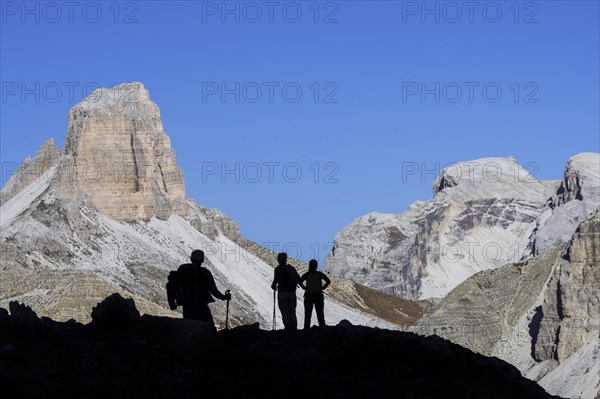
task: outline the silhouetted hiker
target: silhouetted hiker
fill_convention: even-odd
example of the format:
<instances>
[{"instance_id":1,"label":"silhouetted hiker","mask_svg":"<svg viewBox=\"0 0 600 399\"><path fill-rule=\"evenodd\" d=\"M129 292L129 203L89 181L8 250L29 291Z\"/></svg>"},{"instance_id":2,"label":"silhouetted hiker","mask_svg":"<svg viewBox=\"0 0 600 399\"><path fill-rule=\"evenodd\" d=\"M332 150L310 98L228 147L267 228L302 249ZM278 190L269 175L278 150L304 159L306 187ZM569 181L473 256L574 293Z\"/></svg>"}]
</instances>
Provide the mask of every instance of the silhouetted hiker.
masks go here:
<instances>
[{"instance_id":1,"label":"silhouetted hiker","mask_svg":"<svg viewBox=\"0 0 600 399\"><path fill-rule=\"evenodd\" d=\"M309 271L302 275L299 283L302 288L306 290L304 297L305 314L304 327L305 330L310 329L310 324L313 306L314 305L316 312L319 326L325 326L324 309L324 299L323 290L329 286L331 282L329 278L323 273L317 270L318 262L313 258L309 263ZM326 284L322 284L323 280Z\"/></svg>"},{"instance_id":2,"label":"silhouetted hiker","mask_svg":"<svg viewBox=\"0 0 600 399\"><path fill-rule=\"evenodd\" d=\"M167 289L168 300L171 310L175 310L179 306L183 306L183 318L206 322L214 324L213 318L209 308L208 303L214 302L214 296L222 300L230 300L232 295L227 292L223 295L217 288L212 273L206 268L201 266L204 261L204 252L200 250L194 250L191 255L191 264L184 264L180 266L177 271L171 271L168 278Z\"/></svg>"},{"instance_id":3,"label":"silhouetted hiker","mask_svg":"<svg viewBox=\"0 0 600 399\"><path fill-rule=\"evenodd\" d=\"M296 305L296 290L299 280L299 276L295 268L287 263L287 253L279 253L277 259L279 265L275 268L274 275L274 279L271 288L278 291L278 305L281 312L285 330L297 330Z\"/></svg>"}]
</instances>

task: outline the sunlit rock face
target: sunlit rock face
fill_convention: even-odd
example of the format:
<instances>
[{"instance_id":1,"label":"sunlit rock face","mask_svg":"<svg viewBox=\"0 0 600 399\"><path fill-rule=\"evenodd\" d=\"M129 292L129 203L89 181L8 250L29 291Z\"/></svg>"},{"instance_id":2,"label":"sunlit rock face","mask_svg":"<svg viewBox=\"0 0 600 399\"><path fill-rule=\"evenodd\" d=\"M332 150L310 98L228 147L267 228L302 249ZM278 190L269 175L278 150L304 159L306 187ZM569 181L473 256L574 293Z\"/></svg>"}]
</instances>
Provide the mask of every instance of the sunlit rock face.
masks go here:
<instances>
[{"instance_id":1,"label":"sunlit rock face","mask_svg":"<svg viewBox=\"0 0 600 399\"><path fill-rule=\"evenodd\" d=\"M333 273L361 281L374 288L412 299L442 297L472 274L518 260L527 246L531 234L536 226L536 219L545 205L546 187L535 179L512 158L487 158L457 164L443 171L433 184L434 198L427 201L416 201L401 215L372 214L359 218L336 235L334 251L327 259L326 268Z\"/></svg>"},{"instance_id":2,"label":"sunlit rock face","mask_svg":"<svg viewBox=\"0 0 600 399\"><path fill-rule=\"evenodd\" d=\"M531 239L531 248L534 256L561 243L569 241L577 226L600 206L600 153L582 153L572 157L567 163L563 178L556 186L552 196L548 198L547 205L542 213L538 218L538 225Z\"/></svg>"},{"instance_id":3,"label":"sunlit rock face","mask_svg":"<svg viewBox=\"0 0 600 399\"><path fill-rule=\"evenodd\" d=\"M175 154L163 129L158 107L150 99L147 91L141 83L132 83L117 86L111 89L99 89L70 110L65 148L65 161L63 177L63 189L79 189L88 196L96 208L113 219L126 221L146 220L154 216L164 220L173 214L185 217L187 213L183 173L176 164Z\"/></svg>"},{"instance_id":4,"label":"sunlit rock face","mask_svg":"<svg viewBox=\"0 0 600 399\"><path fill-rule=\"evenodd\" d=\"M539 331L535 346L535 355L537 360L545 360L552 359L562 362L582 347L599 337L600 329L600 212L597 212L593 217L581 223L563 256L564 261L557 265L548 285L540 311L541 319Z\"/></svg>"}]
</instances>

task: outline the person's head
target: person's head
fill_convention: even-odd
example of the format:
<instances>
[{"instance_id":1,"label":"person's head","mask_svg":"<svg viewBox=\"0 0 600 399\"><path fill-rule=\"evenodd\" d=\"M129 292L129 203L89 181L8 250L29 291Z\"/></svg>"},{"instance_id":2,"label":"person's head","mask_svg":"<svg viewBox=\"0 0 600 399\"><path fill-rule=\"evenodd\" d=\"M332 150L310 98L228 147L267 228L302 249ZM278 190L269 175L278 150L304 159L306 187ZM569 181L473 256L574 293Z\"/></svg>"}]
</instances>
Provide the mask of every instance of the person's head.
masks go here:
<instances>
[{"instance_id":1,"label":"person's head","mask_svg":"<svg viewBox=\"0 0 600 399\"><path fill-rule=\"evenodd\" d=\"M311 272L317 271L317 268L318 264L317 260L313 259L312 258L309 262L309 267L308 271Z\"/></svg>"},{"instance_id":2,"label":"person's head","mask_svg":"<svg viewBox=\"0 0 600 399\"><path fill-rule=\"evenodd\" d=\"M201 265L204 261L204 252L201 250L194 250L191 255L190 259L193 264L197 264Z\"/></svg>"},{"instance_id":3,"label":"person's head","mask_svg":"<svg viewBox=\"0 0 600 399\"><path fill-rule=\"evenodd\" d=\"M279 265L285 265L287 262L287 253L286 253L283 252L278 254L277 259Z\"/></svg>"}]
</instances>

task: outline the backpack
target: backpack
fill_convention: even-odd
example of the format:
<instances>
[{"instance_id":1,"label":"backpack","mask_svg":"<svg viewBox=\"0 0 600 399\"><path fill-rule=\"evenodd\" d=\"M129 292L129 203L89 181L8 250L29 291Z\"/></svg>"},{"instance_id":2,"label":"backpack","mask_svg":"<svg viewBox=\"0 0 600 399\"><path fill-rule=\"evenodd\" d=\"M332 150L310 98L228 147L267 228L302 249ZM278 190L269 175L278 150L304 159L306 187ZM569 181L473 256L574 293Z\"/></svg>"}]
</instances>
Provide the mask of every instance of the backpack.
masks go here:
<instances>
[{"instance_id":1,"label":"backpack","mask_svg":"<svg viewBox=\"0 0 600 399\"><path fill-rule=\"evenodd\" d=\"M171 271L168 276L168 281L166 285L168 303L171 310L175 310L179 306L183 306L183 296L181 292L182 285L180 280L182 280L178 271Z\"/></svg>"},{"instance_id":2,"label":"backpack","mask_svg":"<svg viewBox=\"0 0 600 399\"><path fill-rule=\"evenodd\" d=\"M171 310L175 310L178 306L191 305L196 305L203 302L204 298L202 294L204 292L203 287L204 280L200 270L193 269L191 270L187 269L185 273L179 270L169 272L168 281L166 285L167 293L167 297Z\"/></svg>"}]
</instances>

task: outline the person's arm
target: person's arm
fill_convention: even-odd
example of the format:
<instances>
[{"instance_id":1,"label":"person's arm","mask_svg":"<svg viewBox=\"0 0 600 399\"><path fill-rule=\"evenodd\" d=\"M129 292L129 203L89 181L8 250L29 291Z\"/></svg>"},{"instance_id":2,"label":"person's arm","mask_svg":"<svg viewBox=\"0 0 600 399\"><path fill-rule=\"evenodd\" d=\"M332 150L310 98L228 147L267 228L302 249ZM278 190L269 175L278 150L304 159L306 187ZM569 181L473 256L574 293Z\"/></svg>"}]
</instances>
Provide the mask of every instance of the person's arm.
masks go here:
<instances>
[{"instance_id":1,"label":"person's arm","mask_svg":"<svg viewBox=\"0 0 600 399\"><path fill-rule=\"evenodd\" d=\"M274 272L274 277L273 281L271 285L271 288L274 290L276 290L278 282L278 274L276 268Z\"/></svg>"},{"instance_id":2,"label":"person's arm","mask_svg":"<svg viewBox=\"0 0 600 399\"><path fill-rule=\"evenodd\" d=\"M211 272L209 270L207 274L209 292L214 296L219 299L224 300L230 299L231 298L226 295L221 293L218 289L215 282Z\"/></svg>"},{"instance_id":3,"label":"person's arm","mask_svg":"<svg viewBox=\"0 0 600 399\"><path fill-rule=\"evenodd\" d=\"M322 290L325 290L331 283L331 281L324 273L320 272L322 280L326 281L322 288Z\"/></svg>"},{"instance_id":4,"label":"person's arm","mask_svg":"<svg viewBox=\"0 0 600 399\"><path fill-rule=\"evenodd\" d=\"M306 285L302 283L306 280L307 276L307 273L303 274L298 283L302 289L306 290Z\"/></svg>"},{"instance_id":5,"label":"person's arm","mask_svg":"<svg viewBox=\"0 0 600 399\"><path fill-rule=\"evenodd\" d=\"M173 310L177 309L176 292L175 294L176 286L176 271L171 271L168 276L168 281L166 285L168 301L170 309Z\"/></svg>"},{"instance_id":6,"label":"person's arm","mask_svg":"<svg viewBox=\"0 0 600 399\"><path fill-rule=\"evenodd\" d=\"M294 267L294 271L296 283L295 287L296 285L297 287L300 283L300 277L296 269Z\"/></svg>"}]
</instances>

